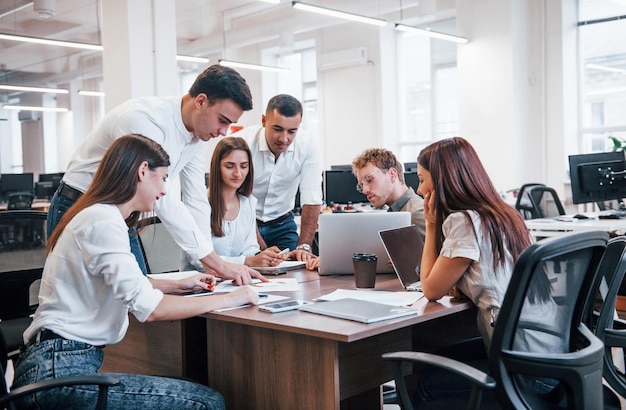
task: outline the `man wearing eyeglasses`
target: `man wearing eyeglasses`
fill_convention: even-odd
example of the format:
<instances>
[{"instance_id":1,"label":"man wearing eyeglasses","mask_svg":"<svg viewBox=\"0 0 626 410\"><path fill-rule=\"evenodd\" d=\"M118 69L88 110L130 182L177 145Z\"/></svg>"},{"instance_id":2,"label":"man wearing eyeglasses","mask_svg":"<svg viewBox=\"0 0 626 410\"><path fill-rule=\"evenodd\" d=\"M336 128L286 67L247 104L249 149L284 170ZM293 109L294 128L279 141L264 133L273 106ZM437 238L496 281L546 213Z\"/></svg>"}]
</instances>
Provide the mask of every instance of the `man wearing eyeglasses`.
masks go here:
<instances>
[{"instance_id":1,"label":"man wearing eyeglasses","mask_svg":"<svg viewBox=\"0 0 626 410\"><path fill-rule=\"evenodd\" d=\"M288 248L296 251L289 256L301 260L308 260L312 255L312 242L317 228L322 202L321 184L322 180L321 154L318 142L308 134L298 132L302 120L303 110L302 104L292 95L280 94L271 98L262 117L262 126L250 126L232 135L246 138L251 151L254 168L254 184L252 193L258 200L256 209L257 225L260 236L259 241L261 248L276 246L282 250ZM293 209L298 188L302 207L300 231L299 235L294 218Z\"/></svg>"},{"instance_id":2,"label":"man wearing eyeglasses","mask_svg":"<svg viewBox=\"0 0 626 410\"><path fill-rule=\"evenodd\" d=\"M366 150L352 161L352 168L358 182L356 189L367 196L368 201L376 208L381 208L387 205L390 212L411 212L411 223L417 226L423 238L425 234L425 225L423 199L416 194L414 190L405 183L402 165L391 151L381 148L372 148Z\"/></svg>"}]
</instances>

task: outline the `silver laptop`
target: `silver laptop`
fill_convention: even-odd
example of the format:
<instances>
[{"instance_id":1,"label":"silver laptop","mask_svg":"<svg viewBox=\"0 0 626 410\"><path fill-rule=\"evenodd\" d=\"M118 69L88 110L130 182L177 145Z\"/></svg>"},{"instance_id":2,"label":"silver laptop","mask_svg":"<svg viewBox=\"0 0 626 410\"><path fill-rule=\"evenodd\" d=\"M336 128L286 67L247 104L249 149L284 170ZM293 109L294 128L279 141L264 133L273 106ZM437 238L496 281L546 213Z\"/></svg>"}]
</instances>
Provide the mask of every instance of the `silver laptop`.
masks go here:
<instances>
[{"instance_id":1,"label":"silver laptop","mask_svg":"<svg viewBox=\"0 0 626 410\"><path fill-rule=\"evenodd\" d=\"M415 224L410 226L395 229L383 230L379 232L380 237L397 275L405 290L410 291L421 291L421 285L419 275L419 271L424 243L420 234Z\"/></svg>"},{"instance_id":2,"label":"silver laptop","mask_svg":"<svg viewBox=\"0 0 626 410\"><path fill-rule=\"evenodd\" d=\"M325 315L338 318L356 321L364 323L372 323L395 318L407 316L417 315L418 311L407 307L393 306L380 303L349 298L325 302L319 302L300 306L299 310L307 312Z\"/></svg>"},{"instance_id":3,"label":"silver laptop","mask_svg":"<svg viewBox=\"0 0 626 410\"><path fill-rule=\"evenodd\" d=\"M321 214L319 218L319 250L320 264L318 270L320 275L353 274L352 253L373 253L378 256L377 265L377 273L393 273L393 268L388 265L385 249L378 233L379 231L411 225L411 214L407 212L365 212L363 213L345 213Z\"/></svg>"}]
</instances>

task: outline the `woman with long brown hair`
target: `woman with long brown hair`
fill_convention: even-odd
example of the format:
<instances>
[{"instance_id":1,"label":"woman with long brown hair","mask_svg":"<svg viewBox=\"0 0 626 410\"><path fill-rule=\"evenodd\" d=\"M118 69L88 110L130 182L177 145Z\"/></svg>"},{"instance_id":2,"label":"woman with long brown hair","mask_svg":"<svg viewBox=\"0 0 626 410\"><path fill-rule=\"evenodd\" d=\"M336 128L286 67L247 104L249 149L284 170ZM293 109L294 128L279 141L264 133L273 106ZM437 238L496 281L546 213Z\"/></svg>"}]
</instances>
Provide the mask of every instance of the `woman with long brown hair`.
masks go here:
<instances>
[{"instance_id":1,"label":"woman with long brown hair","mask_svg":"<svg viewBox=\"0 0 626 410\"><path fill-rule=\"evenodd\" d=\"M449 347L440 353L486 370L486 360L493 330L492 324L496 319L513 271L514 265L519 256L532 242L524 221L518 211L503 201L493 185L476 152L468 141L459 136L435 142L422 150L417 159L420 184L417 192L424 197L424 211L426 223L426 234L420 269L420 278L424 295L432 302L448 294L468 297L478 307L477 322L482 341L475 339ZM469 392L471 386L464 379L438 369L428 368L421 377L415 400L422 401Z\"/></svg>"},{"instance_id":2,"label":"woman with long brown hair","mask_svg":"<svg viewBox=\"0 0 626 410\"><path fill-rule=\"evenodd\" d=\"M140 322L184 319L219 308L258 303L258 294L247 285L229 294L187 298L164 294L143 274L130 248L128 229L137 224L139 213L152 211L156 201L164 195L170 157L157 142L139 135L127 135L114 141L102 159L90 188L65 214L51 236L39 294L39 306L29 327L24 334L25 347L16 364L13 388L43 380L73 375L96 374L103 363L103 345L114 344L123 339L128 327L128 313L132 313ZM111 408L135 408L164 409L196 407L207 409L222 409L224 405L221 395L208 387L180 379L144 375L116 374L121 383L109 389L108 404ZM23 408L94 408L98 392L96 386L77 386L55 389L26 398ZM199 273L189 284L190 289L210 289L215 284L215 277Z\"/></svg>"}]
</instances>

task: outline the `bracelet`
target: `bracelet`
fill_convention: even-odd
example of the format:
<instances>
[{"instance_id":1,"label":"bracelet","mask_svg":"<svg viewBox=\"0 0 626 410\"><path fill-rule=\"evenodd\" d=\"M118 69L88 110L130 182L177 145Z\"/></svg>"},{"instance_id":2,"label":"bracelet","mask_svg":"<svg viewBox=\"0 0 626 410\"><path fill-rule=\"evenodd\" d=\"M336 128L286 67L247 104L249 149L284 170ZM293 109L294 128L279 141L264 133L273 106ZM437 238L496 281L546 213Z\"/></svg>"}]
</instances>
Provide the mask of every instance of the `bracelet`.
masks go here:
<instances>
[{"instance_id":1,"label":"bracelet","mask_svg":"<svg viewBox=\"0 0 626 410\"><path fill-rule=\"evenodd\" d=\"M312 249L310 245L306 244L301 244L296 247L296 250L302 250L306 251L310 253L312 253Z\"/></svg>"}]
</instances>

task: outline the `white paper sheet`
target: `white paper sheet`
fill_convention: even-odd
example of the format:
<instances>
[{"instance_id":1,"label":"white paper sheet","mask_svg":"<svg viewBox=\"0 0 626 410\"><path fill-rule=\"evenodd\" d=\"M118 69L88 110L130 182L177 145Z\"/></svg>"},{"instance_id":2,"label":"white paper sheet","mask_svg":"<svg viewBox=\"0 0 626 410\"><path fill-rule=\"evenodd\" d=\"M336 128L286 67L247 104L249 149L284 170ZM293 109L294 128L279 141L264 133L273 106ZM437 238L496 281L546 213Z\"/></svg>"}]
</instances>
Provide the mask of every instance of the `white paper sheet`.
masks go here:
<instances>
[{"instance_id":1,"label":"white paper sheet","mask_svg":"<svg viewBox=\"0 0 626 410\"><path fill-rule=\"evenodd\" d=\"M422 292L408 292L404 291L394 292L370 290L366 291L360 290L337 289L335 291L317 298L317 300L328 301L349 298L381 303L396 306L404 306L411 305L422 298L424 296Z\"/></svg>"}]
</instances>

